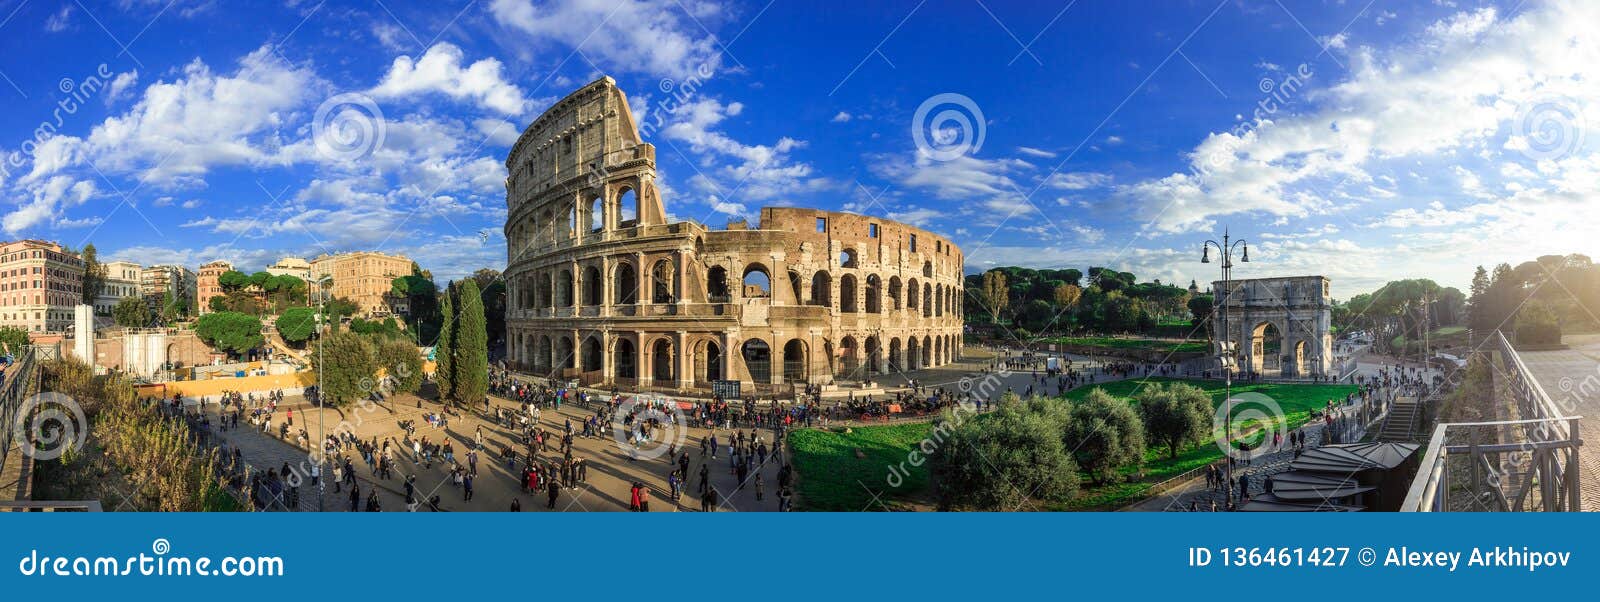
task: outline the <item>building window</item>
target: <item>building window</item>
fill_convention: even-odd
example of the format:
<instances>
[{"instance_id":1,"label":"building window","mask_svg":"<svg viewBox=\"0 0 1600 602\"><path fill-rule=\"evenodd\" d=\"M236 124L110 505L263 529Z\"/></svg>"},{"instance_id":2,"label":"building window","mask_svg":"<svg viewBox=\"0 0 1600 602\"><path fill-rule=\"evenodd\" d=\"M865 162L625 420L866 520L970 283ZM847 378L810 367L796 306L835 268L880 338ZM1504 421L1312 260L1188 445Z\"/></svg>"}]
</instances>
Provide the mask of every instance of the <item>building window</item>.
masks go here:
<instances>
[{"instance_id":1,"label":"building window","mask_svg":"<svg viewBox=\"0 0 1600 602\"><path fill-rule=\"evenodd\" d=\"M818 217L820 218L816 218L816 231L819 233L827 233L827 218Z\"/></svg>"},{"instance_id":2,"label":"building window","mask_svg":"<svg viewBox=\"0 0 1600 602\"><path fill-rule=\"evenodd\" d=\"M909 249L912 253L917 251L917 238L915 234L911 234L909 237Z\"/></svg>"},{"instance_id":3,"label":"building window","mask_svg":"<svg viewBox=\"0 0 1600 602\"><path fill-rule=\"evenodd\" d=\"M874 223L869 225L868 234L869 238L876 238L879 236L878 225Z\"/></svg>"}]
</instances>

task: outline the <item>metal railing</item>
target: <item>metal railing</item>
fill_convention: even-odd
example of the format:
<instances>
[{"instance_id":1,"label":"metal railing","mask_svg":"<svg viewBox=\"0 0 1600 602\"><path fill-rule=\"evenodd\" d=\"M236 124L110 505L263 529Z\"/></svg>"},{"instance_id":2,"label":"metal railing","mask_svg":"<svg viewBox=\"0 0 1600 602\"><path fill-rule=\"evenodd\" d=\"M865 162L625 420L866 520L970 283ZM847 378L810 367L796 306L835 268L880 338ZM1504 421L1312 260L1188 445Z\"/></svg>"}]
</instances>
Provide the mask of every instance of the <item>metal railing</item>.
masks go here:
<instances>
[{"instance_id":1,"label":"metal railing","mask_svg":"<svg viewBox=\"0 0 1600 602\"><path fill-rule=\"evenodd\" d=\"M23 430L18 428L18 414L31 389L30 383L34 378L37 354L34 347L30 346L22 349L12 365L4 371L4 382L0 382L0 466L4 466L15 442L13 438Z\"/></svg>"},{"instance_id":2,"label":"metal railing","mask_svg":"<svg viewBox=\"0 0 1600 602\"><path fill-rule=\"evenodd\" d=\"M1438 424L1430 439L1427 453L1400 510L1424 512L1453 511L1531 511L1562 512L1582 510L1579 462L1581 416L1567 416L1545 391L1502 332L1496 332L1493 341L1505 371L1497 371L1493 395L1504 389L1505 399L1494 399L1508 412L1514 412L1518 419L1495 421Z\"/></svg>"}]
</instances>

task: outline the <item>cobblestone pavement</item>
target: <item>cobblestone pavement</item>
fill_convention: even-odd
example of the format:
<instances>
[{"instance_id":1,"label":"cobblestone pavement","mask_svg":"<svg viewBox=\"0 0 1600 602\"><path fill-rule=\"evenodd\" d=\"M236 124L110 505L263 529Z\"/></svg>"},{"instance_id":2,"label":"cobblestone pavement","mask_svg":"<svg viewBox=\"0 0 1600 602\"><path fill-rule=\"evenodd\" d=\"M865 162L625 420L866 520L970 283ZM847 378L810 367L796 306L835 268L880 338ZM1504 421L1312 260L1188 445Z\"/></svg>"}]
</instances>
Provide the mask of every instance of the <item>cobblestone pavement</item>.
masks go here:
<instances>
[{"instance_id":1,"label":"cobblestone pavement","mask_svg":"<svg viewBox=\"0 0 1600 602\"><path fill-rule=\"evenodd\" d=\"M427 467L414 462L409 451L397 453L393 479L377 479L358 456L353 458L364 509L366 495L376 484L383 511L404 510L403 476L415 474L423 500L437 494L444 511L508 511L514 498L520 501L522 511L549 511L547 493L522 493L517 475L497 456L502 444L513 442L513 433L470 413L451 418L447 429L434 429L421 419L422 413L439 410L439 405L424 401L420 410L412 396L395 408L388 403L363 417L354 432L362 439L406 441L397 421L415 420L417 436L437 440L447 436L463 466L477 427L483 425L486 450L480 451L473 500L465 501L463 491L449 480L449 464L436 460ZM741 488L727 460L726 442L731 431L717 430L718 439L724 446L714 459L700 457L699 444L711 431L691 427L683 440L690 456L690 481L678 504L669 499L666 478L671 468L665 457L631 460L612 438L574 438L574 456L589 460L588 481L576 488L560 490L554 511L627 511L631 483L638 480L651 488L650 511L700 510L698 491L700 466L709 460L712 486L725 495L718 498L718 511L777 511L777 478L780 459L772 456L760 471L764 480L763 499L757 501L753 474ZM218 432L215 402L209 405L213 434L228 446L239 448L245 461L258 469L279 468L287 462L293 470L309 474L308 452L241 422L240 428ZM293 409L295 429L304 428L317 440L317 411L293 396L280 406L274 420L282 420L288 409ZM580 407L568 405L557 411L545 409L540 420L547 430L560 430L563 419L572 418L575 427L591 413ZM325 511L349 511L348 486L335 493L333 483L326 483L323 505ZM299 511L317 511L317 489L307 483L300 487ZM330 431L348 416L353 423L359 410L346 410L344 418L337 411L327 410L325 426ZM772 432L763 430L760 437L771 446ZM559 457L554 446L540 457ZM496 405L511 406L511 401L495 399ZM331 469L324 469L323 476L331 478ZM525 449L519 442L512 449Z\"/></svg>"},{"instance_id":2,"label":"cobblestone pavement","mask_svg":"<svg viewBox=\"0 0 1600 602\"><path fill-rule=\"evenodd\" d=\"M1523 351L1518 353L1550 398L1569 415L1583 416L1579 430L1586 440L1579 450L1579 467L1583 509L1590 511L1600 510L1600 456L1600 445L1593 443L1595 433L1600 433L1600 335L1567 335L1563 339L1570 349L1546 351Z\"/></svg>"}]
</instances>

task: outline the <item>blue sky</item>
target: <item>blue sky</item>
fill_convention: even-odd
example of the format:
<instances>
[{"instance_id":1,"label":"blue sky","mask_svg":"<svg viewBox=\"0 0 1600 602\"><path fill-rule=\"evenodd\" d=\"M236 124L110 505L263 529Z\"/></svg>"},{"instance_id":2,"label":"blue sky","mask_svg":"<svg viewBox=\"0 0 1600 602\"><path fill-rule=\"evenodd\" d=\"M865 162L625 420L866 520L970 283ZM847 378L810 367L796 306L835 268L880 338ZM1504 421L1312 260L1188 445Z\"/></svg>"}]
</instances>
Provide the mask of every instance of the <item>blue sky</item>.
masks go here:
<instances>
[{"instance_id":1,"label":"blue sky","mask_svg":"<svg viewBox=\"0 0 1600 602\"><path fill-rule=\"evenodd\" d=\"M1215 266L1197 263L1199 242L1225 228L1252 241L1252 261L1238 277L1326 273L1338 298L1371 290L1390 278L1427 277L1463 288L1474 266L1574 251L1600 255L1592 231L1600 173L1599 136L1587 136L1600 94L1600 43L1592 33L1600 8L1585 2L1346 1L1036 2L973 1L879 2L556 0L281 2L0 0L0 235L96 244L107 257L195 265L220 257L256 269L282 256L360 249L405 253L443 278L505 265L503 157L521 129L559 97L603 74L619 80L656 147L668 213L717 227L769 205L817 206L901 219L950 236L966 251L969 272L1001 264L1053 267L1113 266L1170 282L1213 279Z\"/></svg>"}]
</instances>

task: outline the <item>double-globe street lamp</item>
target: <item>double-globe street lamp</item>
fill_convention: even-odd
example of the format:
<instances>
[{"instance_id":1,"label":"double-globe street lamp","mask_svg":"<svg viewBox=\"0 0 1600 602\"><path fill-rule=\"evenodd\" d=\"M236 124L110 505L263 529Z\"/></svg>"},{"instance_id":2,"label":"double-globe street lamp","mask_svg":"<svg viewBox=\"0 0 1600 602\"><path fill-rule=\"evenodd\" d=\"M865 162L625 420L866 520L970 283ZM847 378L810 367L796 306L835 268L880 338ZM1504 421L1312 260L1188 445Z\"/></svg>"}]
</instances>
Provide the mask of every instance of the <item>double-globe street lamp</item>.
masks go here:
<instances>
[{"instance_id":1,"label":"double-globe street lamp","mask_svg":"<svg viewBox=\"0 0 1600 602\"><path fill-rule=\"evenodd\" d=\"M1221 257L1222 289L1214 295L1214 311L1220 317L1214 349L1218 356L1225 383L1224 415L1226 464L1223 486L1227 503L1233 503L1234 465L1234 451L1231 433L1232 415L1231 376L1237 361L1227 322L1227 302L1232 291L1231 282L1231 271L1233 267L1233 252L1236 247L1241 249L1240 263L1249 263L1248 243L1244 239L1232 240L1226 228L1221 243L1208 239L1202 246L1203 250L1201 263L1210 263L1209 250L1214 247L1218 249Z\"/></svg>"}]
</instances>

